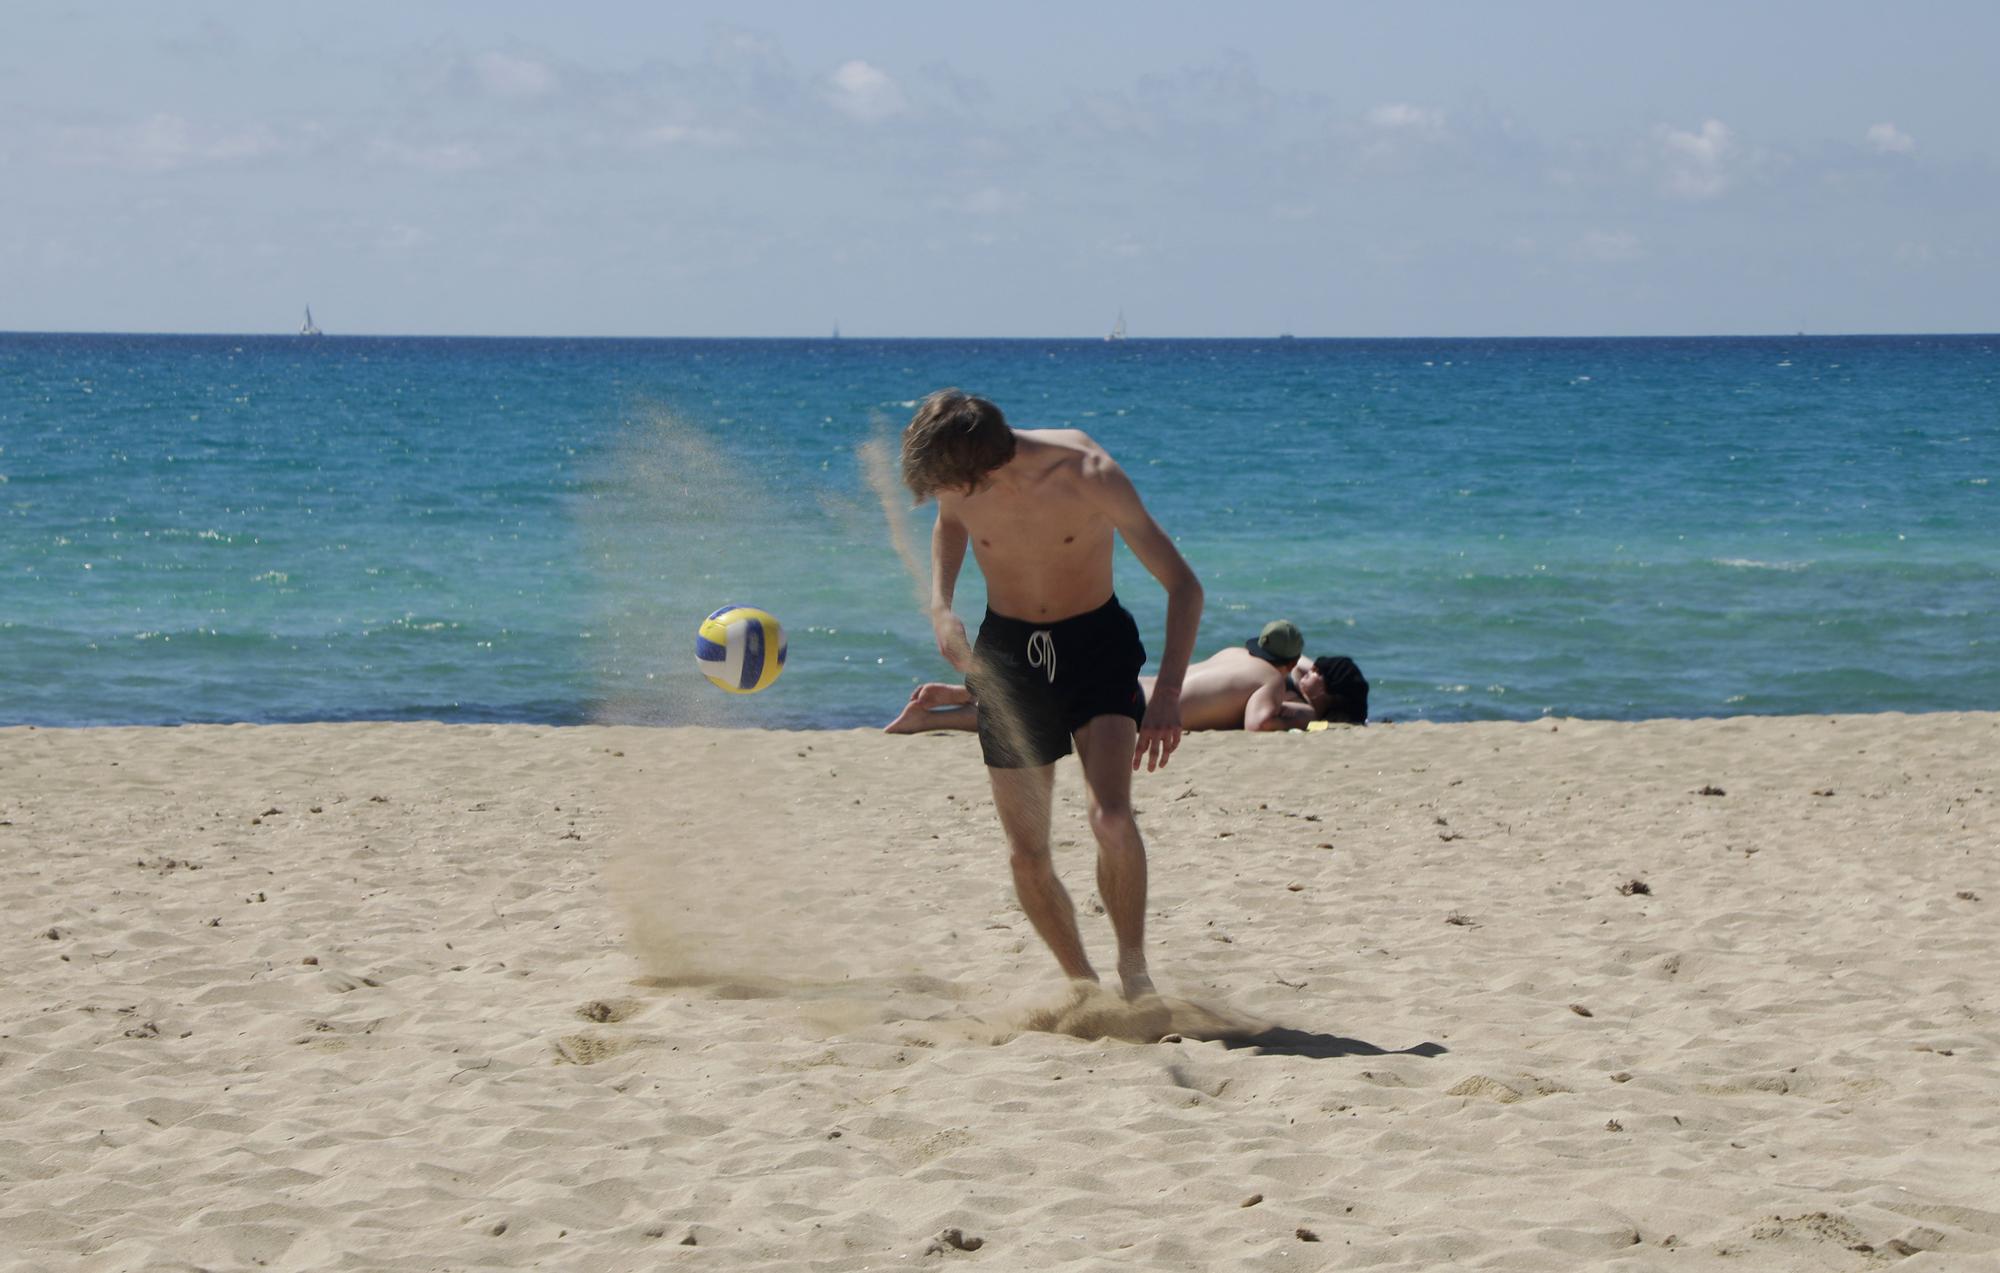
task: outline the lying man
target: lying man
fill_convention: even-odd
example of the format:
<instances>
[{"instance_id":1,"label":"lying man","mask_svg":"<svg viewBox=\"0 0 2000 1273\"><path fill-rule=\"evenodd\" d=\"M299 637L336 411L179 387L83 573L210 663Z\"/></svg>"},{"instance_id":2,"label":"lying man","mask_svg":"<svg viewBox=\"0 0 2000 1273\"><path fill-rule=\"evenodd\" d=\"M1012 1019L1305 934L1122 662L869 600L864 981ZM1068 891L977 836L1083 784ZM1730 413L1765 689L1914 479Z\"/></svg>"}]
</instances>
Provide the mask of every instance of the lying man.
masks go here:
<instances>
[{"instance_id":1,"label":"lying man","mask_svg":"<svg viewBox=\"0 0 2000 1273\"><path fill-rule=\"evenodd\" d=\"M1266 625L1259 637L1190 665L1181 692L1183 729L1267 731L1302 729L1319 720L1360 724L1366 720L1368 684L1352 660L1342 656L1303 657L1303 636L1290 621L1276 620ZM887 733L913 733L940 729L977 730L977 701L965 686L931 682L917 688L898 717L884 728ZM1151 695L1151 677L1141 677L1141 684Z\"/></svg>"}]
</instances>

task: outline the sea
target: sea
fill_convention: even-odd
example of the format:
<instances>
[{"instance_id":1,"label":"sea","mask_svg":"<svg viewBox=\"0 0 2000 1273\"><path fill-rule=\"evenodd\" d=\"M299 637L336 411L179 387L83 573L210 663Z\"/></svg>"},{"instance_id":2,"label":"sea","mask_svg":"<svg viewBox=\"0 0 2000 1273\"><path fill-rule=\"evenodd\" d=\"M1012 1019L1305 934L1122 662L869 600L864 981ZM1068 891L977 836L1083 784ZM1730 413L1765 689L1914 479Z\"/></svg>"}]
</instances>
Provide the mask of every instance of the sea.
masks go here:
<instances>
[{"instance_id":1,"label":"sea","mask_svg":"<svg viewBox=\"0 0 2000 1273\"><path fill-rule=\"evenodd\" d=\"M931 513L891 488L895 439L922 395L949 385L994 399L1017 426L1083 428L1119 460L1207 589L1198 655L1241 642L1274 617L1299 623L1311 654L1351 655L1369 679L1375 721L1452 721L2000 710L2000 336L1324 340L506 339L0 334L0 724L49 726L379 720L675 723L833 729L881 725L922 681L947 678L922 607ZM692 651L699 619L724 604L756 604L781 618L790 648L785 674L765 693L731 696L701 678ZM1116 584L1156 660L1165 620L1163 591L1121 547ZM957 610L976 625L984 592L968 559Z\"/></svg>"}]
</instances>

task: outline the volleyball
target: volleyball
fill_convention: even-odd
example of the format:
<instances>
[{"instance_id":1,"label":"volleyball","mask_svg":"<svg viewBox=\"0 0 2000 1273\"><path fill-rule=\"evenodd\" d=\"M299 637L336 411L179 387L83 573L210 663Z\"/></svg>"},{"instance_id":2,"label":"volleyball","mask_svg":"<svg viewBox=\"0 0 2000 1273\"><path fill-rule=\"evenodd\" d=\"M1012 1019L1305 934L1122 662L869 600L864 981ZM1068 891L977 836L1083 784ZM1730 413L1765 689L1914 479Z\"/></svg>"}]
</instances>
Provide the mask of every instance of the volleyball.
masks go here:
<instances>
[{"instance_id":1,"label":"volleyball","mask_svg":"<svg viewBox=\"0 0 2000 1273\"><path fill-rule=\"evenodd\" d=\"M768 688L782 672L788 651L780 622L771 614L755 607L730 605L714 611L701 622L696 639L697 664L703 674L714 684L730 693L749 694Z\"/></svg>"}]
</instances>

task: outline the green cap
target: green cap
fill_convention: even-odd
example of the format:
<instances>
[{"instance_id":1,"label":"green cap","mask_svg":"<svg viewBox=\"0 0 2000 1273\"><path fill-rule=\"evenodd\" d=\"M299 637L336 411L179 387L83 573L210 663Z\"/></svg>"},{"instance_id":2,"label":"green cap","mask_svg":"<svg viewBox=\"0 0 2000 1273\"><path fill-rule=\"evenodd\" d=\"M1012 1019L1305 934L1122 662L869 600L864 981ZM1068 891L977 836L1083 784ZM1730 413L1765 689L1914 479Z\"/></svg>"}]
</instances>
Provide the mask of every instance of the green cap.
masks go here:
<instances>
[{"instance_id":1,"label":"green cap","mask_svg":"<svg viewBox=\"0 0 2000 1273\"><path fill-rule=\"evenodd\" d=\"M1246 641L1246 649L1251 653L1274 663L1289 665L1301 656L1304 646L1303 636L1299 628L1289 620L1280 619L1266 623L1257 639Z\"/></svg>"}]
</instances>

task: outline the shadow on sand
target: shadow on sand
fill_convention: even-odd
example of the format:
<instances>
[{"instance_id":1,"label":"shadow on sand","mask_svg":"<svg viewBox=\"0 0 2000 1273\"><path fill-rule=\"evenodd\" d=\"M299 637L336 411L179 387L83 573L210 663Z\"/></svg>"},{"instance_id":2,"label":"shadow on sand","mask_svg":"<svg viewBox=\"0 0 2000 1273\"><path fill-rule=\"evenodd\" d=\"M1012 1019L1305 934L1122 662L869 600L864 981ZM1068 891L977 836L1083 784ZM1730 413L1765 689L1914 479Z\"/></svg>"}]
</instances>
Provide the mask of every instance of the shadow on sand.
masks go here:
<instances>
[{"instance_id":1,"label":"shadow on sand","mask_svg":"<svg viewBox=\"0 0 2000 1273\"><path fill-rule=\"evenodd\" d=\"M894 1002L900 993L928 996L943 1002L964 998L967 988L946 980L917 974L823 982L757 974L689 971L635 978L632 985L656 990L699 989L719 1001L787 999L809 1004L842 1003L861 1013L847 1027L859 1021L930 1029L938 1037L976 1038L998 1045L1023 1031L1065 1034L1085 1040L1112 1038L1134 1043L1205 1041L1259 1054L1323 1059L1401 1055L1430 1058L1448 1053L1443 1045L1429 1041L1402 1049L1388 1049L1357 1038L1279 1026L1215 1004L1155 994L1131 1002L1094 984L1072 983L1053 992L1042 990L1017 999L994 1020L949 1013L914 1020L904 1015L909 1005Z\"/></svg>"},{"instance_id":2,"label":"shadow on sand","mask_svg":"<svg viewBox=\"0 0 2000 1273\"><path fill-rule=\"evenodd\" d=\"M1408 1055L1429 1058L1447 1054L1448 1048L1433 1042L1427 1042L1403 1049L1386 1049L1359 1039L1324 1033L1317 1033L1282 1027L1273 1027L1256 1033L1219 1037L1229 1050L1250 1049L1263 1054L1305 1057L1315 1059L1331 1059L1352 1056Z\"/></svg>"}]
</instances>

